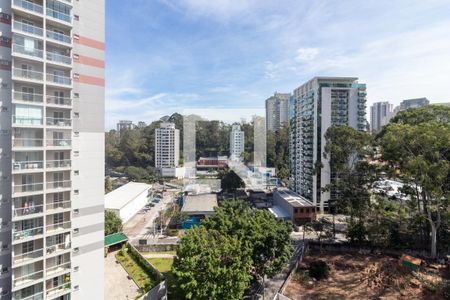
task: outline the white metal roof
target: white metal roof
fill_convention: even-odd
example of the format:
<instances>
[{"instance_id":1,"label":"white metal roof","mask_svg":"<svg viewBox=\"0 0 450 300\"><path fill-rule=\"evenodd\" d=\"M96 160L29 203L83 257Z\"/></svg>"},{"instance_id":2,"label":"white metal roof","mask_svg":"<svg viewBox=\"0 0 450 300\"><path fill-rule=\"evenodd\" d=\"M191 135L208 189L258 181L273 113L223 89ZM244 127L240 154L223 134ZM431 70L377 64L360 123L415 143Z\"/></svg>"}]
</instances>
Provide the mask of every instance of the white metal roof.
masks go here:
<instances>
[{"instance_id":1,"label":"white metal roof","mask_svg":"<svg viewBox=\"0 0 450 300\"><path fill-rule=\"evenodd\" d=\"M105 195L104 200L105 198L105 209L120 209L140 195L145 192L145 194L150 187L151 189L151 185L144 183L130 182Z\"/></svg>"},{"instance_id":2,"label":"white metal roof","mask_svg":"<svg viewBox=\"0 0 450 300\"><path fill-rule=\"evenodd\" d=\"M269 211L278 218L283 219L289 219L291 218L289 214L282 208L279 206L276 205L270 208L269 207Z\"/></svg>"}]
</instances>

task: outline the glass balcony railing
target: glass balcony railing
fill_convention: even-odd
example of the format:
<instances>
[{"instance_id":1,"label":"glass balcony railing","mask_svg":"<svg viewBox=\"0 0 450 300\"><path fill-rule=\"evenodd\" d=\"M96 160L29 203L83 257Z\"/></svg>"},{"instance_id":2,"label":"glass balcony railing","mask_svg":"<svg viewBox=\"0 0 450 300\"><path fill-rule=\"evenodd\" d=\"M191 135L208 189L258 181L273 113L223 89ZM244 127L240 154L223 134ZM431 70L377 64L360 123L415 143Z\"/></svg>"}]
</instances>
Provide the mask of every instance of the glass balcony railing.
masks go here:
<instances>
[{"instance_id":1,"label":"glass balcony railing","mask_svg":"<svg viewBox=\"0 0 450 300\"><path fill-rule=\"evenodd\" d=\"M43 6L37 4L26 0L14 0L13 3L13 5L29 11L42 14L43 12Z\"/></svg>"},{"instance_id":2,"label":"glass balcony railing","mask_svg":"<svg viewBox=\"0 0 450 300\"><path fill-rule=\"evenodd\" d=\"M14 278L13 283L13 287L16 287L27 284L33 281L38 280L43 278L43 270L36 272L22 276Z\"/></svg>"},{"instance_id":3,"label":"glass balcony railing","mask_svg":"<svg viewBox=\"0 0 450 300\"><path fill-rule=\"evenodd\" d=\"M69 118L53 118L50 117L46 118L46 124L50 126L67 127L71 126L72 124L72 120Z\"/></svg>"},{"instance_id":4,"label":"glass balcony railing","mask_svg":"<svg viewBox=\"0 0 450 300\"><path fill-rule=\"evenodd\" d=\"M42 291L42 290L35 294L24 298L20 293L20 291L13 294L13 300L43 300L44 295Z\"/></svg>"},{"instance_id":5,"label":"glass balcony railing","mask_svg":"<svg viewBox=\"0 0 450 300\"><path fill-rule=\"evenodd\" d=\"M38 191L42 191L43 189L43 183L31 183L27 184L15 185L13 187L13 192L16 193L33 192Z\"/></svg>"},{"instance_id":6,"label":"glass balcony railing","mask_svg":"<svg viewBox=\"0 0 450 300\"><path fill-rule=\"evenodd\" d=\"M13 211L14 217L22 217L31 215L38 214L43 212L43 205L30 205L26 207L14 208Z\"/></svg>"},{"instance_id":7,"label":"glass balcony railing","mask_svg":"<svg viewBox=\"0 0 450 300\"><path fill-rule=\"evenodd\" d=\"M39 36L43 36L43 28L25 23L17 21L14 21L13 24L13 29L26 33L27 33Z\"/></svg>"},{"instance_id":8,"label":"glass balcony railing","mask_svg":"<svg viewBox=\"0 0 450 300\"><path fill-rule=\"evenodd\" d=\"M12 47L12 52L15 53L26 55L39 58L43 58L43 50L32 47L26 47L22 45L17 44L13 44Z\"/></svg>"},{"instance_id":9,"label":"glass balcony railing","mask_svg":"<svg viewBox=\"0 0 450 300\"><path fill-rule=\"evenodd\" d=\"M54 160L50 161L47 161L46 163L46 167L49 168L66 168L71 167L71 160Z\"/></svg>"},{"instance_id":10,"label":"glass balcony railing","mask_svg":"<svg viewBox=\"0 0 450 300\"><path fill-rule=\"evenodd\" d=\"M50 267L46 269L46 274L47 276L51 276L57 273L66 272L71 270L71 263L69 262L67 262L62 264Z\"/></svg>"},{"instance_id":11,"label":"glass balcony railing","mask_svg":"<svg viewBox=\"0 0 450 300\"><path fill-rule=\"evenodd\" d=\"M71 78L67 76L58 75L52 74L47 74L47 81L48 81L59 84L64 85L71 85Z\"/></svg>"},{"instance_id":12,"label":"glass balcony railing","mask_svg":"<svg viewBox=\"0 0 450 300\"><path fill-rule=\"evenodd\" d=\"M69 281L67 282L62 284L56 287L51 288L46 290L46 297L49 299L53 299L58 296L61 296L71 290L71 282Z\"/></svg>"},{"instance_id":13,"label":"glass balcony railing","mask_svg":"<svg viewBox=\"0 0 450 300\"><path fill-rule=\"evenodd\" d=\"M70 229L71 227L71 221L65 221L67 222L62 222L49 225L46 226L46 228L47 232Z\"/></svg>"},{"instance_id":14,"label":"glass balcony railing","mask_svg":"<svg viewBox=\"0 0 450 300\"><path fill-rule=\"evenodd\" d=\"M46 56L47 60L57 63L69 65L71 65L72 61L71 57L57 53L49 52L48 51Z\"/></svg>"},{"instance_id":15,"label":"glass balcony railing","mask_svg":"<svg viewBox=\"0 0 450 300\"><path fill-rule=\"evenodd\" d=\"M49 139L51 140L47 140L47 146L62 147L72 146L71 145L71 139Z\"/></svg>"},{"instance_id":16,"label":"glass balcony railing","mask_svg":"<svg viewBox=\"0 0 450 300\"><path fill-rule=\"evenodd\" d=\"M13 239L14 241L26 239L32 237L43 234L43 227L38 227L36 228L23 230L19 231L14 231L13 229Z\"/></svg>"},{"instance_id":17,"label":"glass balcony railing","mask_svg":"<svg viewBox=\"0 0 450 300\"><path fill-rule=\"evenodd\" d=\"M71 23L71 16L68 14L58 11L52 9L47 7L46 14L47 12L47 16L69 23Z\"/></svg>"},{"instance_id":18,"label":"glass balcony railing","mask_svg":"<svg viewBox=\"0 0 450 300\"><path fill-rule=\"evenodd\" d=\"M41 72L30 70L29 69L13 68L13 75L16 77L24 79L37 80L42 81L43 79L43 73Z\"/></svg>"},{"instance_id":19,"label":"glass balcony railing","mask_svg":"<svg viewBox=\"0 0 450 300\"><path fill-rule=\"evenodd\" d=\"M51 96L47 96L46 101L47 99L47 104L65 106L71 106L72 104L72 99L68 97Z\"/></svg>"},{"instance_id":20,"label":"glass balcony railing","mask_svg":"<svg viewBox=\"0 0 450 300\"><path fill-rule=\"evenodd\" d=\"M42 147L43 145L43 139L22 138L13 138L13 147Z\"/></svg>"},{"instance_id":21,"label":"glass balcony railing","mask_svg":"<svg viewBox=\"0 0 450 300\"><path fill-rule=\"evenodd\" d=\"M62 251L70 250L71 248L71 244L69 241L68 243L64 243L56 244L49 246L47 246L46 250L46 254L48 255L56 253Z\"/></svg>"},{"instance_id":22,"label":"glass balcony railing","mask_svg":"<svg viewBox=\"0 0 450 300\"><path fill-rule=\"evenodd\" d=\"M13 257L13 262L16 264L20 264L34 259L39 258L43 256L43 248L36 250L30 252L18 254L15 254Z\"/></svg>"},{"instance_id":23,"label":"glass balcony railing","mask_svg":"<svg viewBox=\"0 0 450 300\"><path fill-rule=\"evenodd\" d=\"M13 124L18 125L29 125L36 126L43 125L43 119L41 118L37 118L18 116L13 116L12 119Z\"/></svg>"},{"instance_id":24,"label":"glass balcony railing","mask_svg":"<svg viewBox=\"0 0 450 300\"><path fill-rule=\"evenodd\" d=\"M14 171L33 170L43 169L43 161L16 161L12 163L12 170Z\"/></svg>"},{"instance_id":25,"label":"glass balcony railing","mask_svg":"<svg viewBox=\"0 0 450 300\"><path fill-rule=\"evenodd\" d=\"M65 200L67 201L61 201L52 203L48 203L46 206L47 211L57 210L66 209L70 209L71 207L71 201L69 200Z\"/></svg>"},{"instance_id":26,"label":"glass balcony railing","mask_svg":"<svg viewBox=\"0 0 450 300\"><path fill-rule=\"evenodd\" d=\"M48 190L49 189L53 189L66 188L70 188L71 186L71 181L69 180L65 180L61 181L47 182L46 186Z\"/></svg>"},{"instance_id":27,"label":"glass balcony railing","mask_svg":"<svg viewBox=\"0 0 450 300\"><path fill-rule=\"evenodd\" d=\"M18 101L33 102L38 103L42 103L43 101L43 94L29 93L14 91L14 100Z\"/></svg>"},{"instance_id":28,"label":"glass balcony railing","mask_svg":"<svg viewBox=\"0 0 450 300\"><path fill-rule=\"evenodd\" d=\"M71 42L71 37L68 35L53 31L49 30L47 30L46 33L47 38L52 40L64 43L70 44Z\"/></svg>"}]
</instances>

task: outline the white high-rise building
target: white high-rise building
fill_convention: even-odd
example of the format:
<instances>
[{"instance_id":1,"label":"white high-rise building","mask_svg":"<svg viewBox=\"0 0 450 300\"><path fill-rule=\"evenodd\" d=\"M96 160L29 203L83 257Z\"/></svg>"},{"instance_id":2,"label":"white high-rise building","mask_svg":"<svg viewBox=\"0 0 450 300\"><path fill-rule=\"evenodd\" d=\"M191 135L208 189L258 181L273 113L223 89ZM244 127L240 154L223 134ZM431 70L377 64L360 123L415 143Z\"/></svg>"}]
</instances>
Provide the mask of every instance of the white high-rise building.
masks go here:
<instances>
[{"instance_id":1,"label":"white high-rise building","mask_svg":"<svg viewBox=\"0 0 450 300\"><path fill-rule=\"evenodd\" d=\"M334 197L333 193L323 192L322 188L329 184L332 177L332 172L328 159L324 157L326 141L324 136L328 128L332 125L347 125L359 130L366 130L366 85L358 83L357 78L347 77L315 77L294 90L294 102L290 107L294 110L291 114L290 126L290 186L298 193L320 207L322 212L327 205L328 201ZM318 163L322 164L323 168L317 168Z\"/></svg>"},{"instance_id":2,"label":"white high-rise building","mask_svg":"<svg viewBox=\"0 0 450 300\"><path fill-rule=\"evenodd\" d=\"M370 108L370 124L371 130L372 132L376 132L380 131L383 127L389 123L391 119L394 115L393 109L393 105L388 102L378 102L373 104Z\"/></svg>"},{"instance_id":3,"label":"white high-rise building","mask_svg":"<svg viewBox=\"0 0 450 300\"><path fill-rule=\"evenodd\" d=\"M104 56L105 43L104 20L104 0L77 1L73 0L0 0L0 205L0 299L103 299L104 253Z\"/></svg>"},{"instance_id":4,"label":"white high-rise building","mask_svg":"<svg viewBox=\"0 0 450 300\"><path fill-rule=\"evenodd\" d=\"M289 103L289 99L292 94L286 93L276 93L265 101L266 113L266 130L275 131L279 130L283 125L284 123L288 122Z\"/></svg>"},{"instance_id":5,"label":"white high-rise building","mask_svg":"<svg viewBox=\"0 0 450 300\"><path fill-rule=\"evenodd\" d=\"M230 135L230 159L233 160L237 161L241 159L241 156L244 151L245 143L245 136L244 131L242 131L239 124L234 124L233 126L232 124L232 129Z\"/></svg>"},{"instance_id":6,"label":"white high-rise building","mask_svg":"<svg viewBox=\"0 0 450 300\"><path fill-rule=\"evenodd\" d=\"M178 167L179 163L180 155L180 134L179 129L176 129L174 123L164 122L160 124L160 128L155 130L155 167L160 169L165 168L174 168Z\"/></svg>"}]
</instances>

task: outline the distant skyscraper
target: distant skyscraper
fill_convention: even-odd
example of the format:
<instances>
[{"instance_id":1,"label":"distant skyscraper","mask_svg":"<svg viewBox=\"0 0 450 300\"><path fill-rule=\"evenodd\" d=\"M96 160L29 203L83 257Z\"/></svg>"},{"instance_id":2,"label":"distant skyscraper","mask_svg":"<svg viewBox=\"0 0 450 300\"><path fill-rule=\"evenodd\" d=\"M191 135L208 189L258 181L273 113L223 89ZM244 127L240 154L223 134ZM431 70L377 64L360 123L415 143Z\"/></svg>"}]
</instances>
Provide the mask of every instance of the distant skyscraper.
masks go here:
<instances>
[{"instance_id":1,"label":"distant skyscraper","mask_svg":"<svg viewBox=\"0 0 450 300\"><path fill-rule=\"evenodd\" d=\"M230 135L230 159L233 160L240 160L241 156L244 151L245 141L244 131L241 130L240 125L236 124L234 124L233 126L232 124L232 129ZM264 126L264 124L261 125Z\"/></svg>"},{"instance_id":2,"label":"distant skyscraper","mask_svg":"<svg viewBox=\"0 0 450 300\"><path fill-rule=\"evenodd\" d=\"M155 168L174 168L179 165L180 153L180 134L179 129L176 129L174 123L164 122L160 124L160 128L155 130Z\"/></svg>"},{"instance_id":3,"label":"distant skyscraper","mask_svg":"<svg viewBox=\"0 0 450 300\"><path fill-rule=\"evenodd\" d=\"M118 124L117 122L117 132L120 136L125 130L130 130L134 128L133 122L128 120L120 120Z\"/></svg>"},{"instance_id":4,"label":"distant skyscraper","mask_svg":"<svg viewBox=\"0 0 450 300\"><path fill-rule=\"evenodd\" d=\"M104 294L104 132L104 50L105 46L104 25L104 0L75 1L71 0L2 0L0 4L0 80L1 84L0 145L0 299L61 299L104 299Z\"/></svg>"},{"instance_id":5,"label":"distant skyscraper","mask_svg":"<svg viewBox=\"0 0 450 300\"><path fill-rule=\"evenodd\" d=\"M317 205L323 210L329 199L335 196L327 192L322 192L321 189L331 182L332 172L328 160L323 155L326 142L324 136L328 128L332 125L347 125L359 130L366 130L366 85L357 83L357 78L339 77L316 77L305 83L294 91L295 102L291 109L290 146L290 182L291 188ZM316 162L321 162L324 166L316 171Z\"/></svg>"},{"instance_id":6,"label":"distant skyscraper","mask_svg":"<svg viewBox=\"0 0 450 300\"><path fill-rule=\"evenodd\" d=\"M289 116L288 117L289 103L289 99L292 94L286 93L276 93L265 101L266 113L266 129L272 131L278 130L282 127L285 122L288 122Z\"/></svg>"},{"instance_id":7,"label":"distant skyscraper","mask_svg":"<svg viewBox=\"0 0 450 300\"><path fill-rule=\"evenodd\" d=\"M376 132L380 131L383 126L387 125L394 114L393 109L393 105L388 102L378 102L373 104L370 108L370 127L372 132Z\"/></svg>"},{"instance_id":8,"label":"distant skyscraper","mask_svg":"<svg viewBox=\"0 0 450 300\"><path fill-rule=\"evenodd\" d=\"M421 98L407 99L402 101L399 106L395 107L394 112L394 117L398 112L412 108L419 107L427 105L431 104L430 103L430 101L425 97L423 97Z\"/></svg>"}]
</instances>

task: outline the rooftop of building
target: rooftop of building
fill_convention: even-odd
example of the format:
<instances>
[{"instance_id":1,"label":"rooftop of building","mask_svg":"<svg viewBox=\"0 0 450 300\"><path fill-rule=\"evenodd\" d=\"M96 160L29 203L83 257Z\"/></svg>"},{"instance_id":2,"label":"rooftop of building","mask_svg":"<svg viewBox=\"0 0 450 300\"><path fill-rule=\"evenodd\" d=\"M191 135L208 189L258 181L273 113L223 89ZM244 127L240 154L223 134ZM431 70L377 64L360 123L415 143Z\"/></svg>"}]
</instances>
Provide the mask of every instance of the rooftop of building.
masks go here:
<instances>
[{"instance_id":1,"label":"rooftop of building","mask_svg":"<svg viewBox=\"0 0 450 300\"><path fill-rule=\"evenodd\" d=\"M206 193L208 194L190 195L185 196L183 206L181 210L182 212L193 213L200 212L198 213L205 212L213 212L214 208L218 206L217 195L210 193Z\"/></svg>"},{"instance_id":2,"label":"rooftop of building","mask_svg":"<svg viewBox=\"0 0 450 300\"><path fill-rule=\"evenodd\" d=\"M120 187L105 195L104 199L105 201L105 209L120 209L140 195L144 192L151 188L151 185L144 183L130 182Z\"/></svg>"},{"instance_id":3,"label":"rooftop of building","mask_svg":"<svg viewBox=\"0 0 450 300\"><path fill-rule=\"evenodd\" d=\"M106 247L110 246L123 242L128 241L128 237L125 234L121 233L113 233L115 234L111 234L104 237L104 246Z\"/></svg>"},{"instance_id":4,"label":"rooftop of building","mask_svg":"<svg viewBox=\"0 0 450 300\"><path fill-rule=\"evenodd\" d=\"M302 196L287 188L279 188L274 190L274 196L277 194L283 199L288 202L294 207L313 207L314 205L311 201Z\"/></svg>"}]
</instances>

